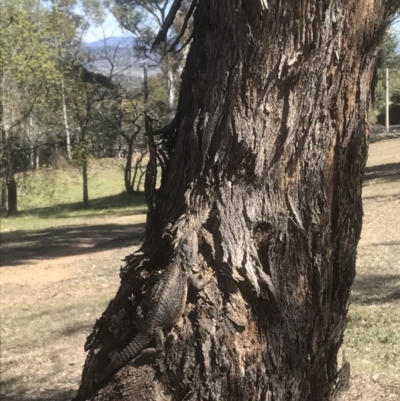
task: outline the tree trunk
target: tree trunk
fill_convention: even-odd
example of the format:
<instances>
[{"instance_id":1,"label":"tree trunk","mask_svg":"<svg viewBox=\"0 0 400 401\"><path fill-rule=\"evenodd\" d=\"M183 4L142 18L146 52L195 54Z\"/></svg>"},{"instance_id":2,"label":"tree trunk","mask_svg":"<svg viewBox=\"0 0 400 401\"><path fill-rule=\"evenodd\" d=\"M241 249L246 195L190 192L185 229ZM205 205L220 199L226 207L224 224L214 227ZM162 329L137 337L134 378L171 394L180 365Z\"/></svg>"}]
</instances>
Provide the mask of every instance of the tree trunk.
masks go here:
<instances>
[{"instance_id":1,"label":"tree trunk","mask_svg":"<svg viewBox=\"0 0 400 401\"><path fill-rule=\"evenodd\" d=\"M129 137L128 141L127 139L128 149L126 158L126 162L124 168L124 182L127 193L132 194L134 193L134 189L132 184L131 186L132 167L133 147L133 145L134 137Z\"/></svg>"},{"instance_id":2,"label":"tree trunk","mask_svg":"<svg viewBox=\"0 0 400 401\"><path fill-rule=\"evenodd\" d=\"M8 207L8 216L12 216L16 215L18 210L17 205L17 185L14 176L11 176L7 184Z\"/></svg>"},{"instance_id":3,"label":"tree trunk","mask_svg":"<svg viewBox=\"0 0 400 401\"><path fill-rule=\"evenodd\" d=\"M149 96L148 77L148 72L147 59L145 59L143 63L143 85L144 105L144 109L147 113L148 109L148 100Z\"/></svg>"},{"instance_id":4,"label":"tree trunk","mask_svg":"<svg viewBox=\"0 0 400 401\"><path fill-rule=\"evenodd\" d=\"M35 147L34 150L34 168L35 170L40 168L40 162L39 155L40 149L39 147Z\"/></svg>"},{"instance_id":5,"label":"tree trunk","mask_svg":"<svg viewBox=\"0 0 400 401\"><path fill-rule=\"evenodd\" d=\"M167 78L167 84L168 104L168 110L169 116L173 115L175 107L175 78L174 73L171 68L168 69Z\"/></svg>"},{"instance_id":6,"label":"tree trunk","mask_svg":"<svg viewBox=\"0 0 400 401\"><path fill-rule=\"evenodd\" d=\"M62 93L61 91L62 99L63 119L66 138L66 144L67 156L68 160L71 160L71 149L70 130L68 120L67 108L66 104L65 93L65 88L64 79L63 77L61 83L61 87Z\"/></svg>"},{"instance_id":7,"label":"tree trunk","mask_svg":"<svg viewBox=\"0 0 400 401\"><path fill-rule=\"evenodd\" d=\"M88 165L85 155L82 161L82 169L83 189L83 206L84 208L88 208L89 207L89 203L88 184L88 173L87 169Z\"/></svg>"},{"instance_id":8,"label":"tree trunk","mask_svg":"<svg viewBox=\"0 0 400 401\"><path fill-rule=\"evenodd\" d=\"M32 170L34 169L34 147L32 146L29 150L29 169Z\"/></svg>"},{"instance_id":9,"label":"tree trunk","mask_svg":"<svg viewBox=\"0 0 400 401\"><path fill-rule=\"evenodd\" d=\"M144 191L142 189L141 191L142 183L146 169L142 164L143 164L143 160L146 155L147 154L146 149L141 149L141 153L136 160L134 171L131 181L131 186L134 193L139 193ZM135 183L136 185L136 190L135 187ZM139 173L139 177L138 179L138 175Z\"/></svg>"},{"instance_id":10,"label":"tree trunk","mask_svg":"<svg viewBox=\"0 0 400 401\"><path fill-rule=\"evenodd\" d=\"M28 129L27 136L31 145L30 149L29 150L29 169L34 171L35 167L35 150L36 146L34 145L36 141L36 135L35 128L37 128L38 127L34 127L33 120L32 116L29 116L28 123Z\"/></svg>"},{"instance_id":11,"label":"tree trunk","mask_svg":"<svg viewBox=\"0 0 400 401\"><path fill-rule=\"evenodd\" d=\"M9 153L7 143L7 138L5 130L2 129L0 138L1 140L1 167L0 171L1 183L1 210L3 211L7 210L7 172L9 164ZM1 96L0 99L0 125L3 121L2 114L2 107Z\"/></svg>"},{"instance_id":12,"label":"tree trunk","mask_svg":"<svg viewBox=\"0 0 400 401\"><path fill-rule=\"evenodd\" d=\"M0 210L2 211L6 211L7 209L7 186L6 182L5 177L2 177L1 184L1 203Z\"/></svg>"},{"instance_id":13,"label":"tree trunk","mask_svg":"<svg viewBox=\"0 0 400 401\"><path fill-rule=\"evenodd\" d=\"M364 131L376 48L390 17L383 0L298 0L253 0L246 2L199 0L196 9L192 44L183 76L177 114L169 129L163 133L170 158L156 198L152 220L140 254L127 257L127 265L121 272L121 285L116 296L95 326L86 343L88 354L77 399L87 399L99 390L96 400L217 400L322 401L334 399L348 379L349 365L338 366L338 353L342 344L351 287L355 273L356 248L360 236L362 219L361 184L367 153L367 141ZM172 252L174 239L189 229L196 230L200 239L199 252L203 265L215 273L212 282L196 295L190 289L185 312L163 357L150 362L142 358L125 366L100 391L93 378L109 363L109 353L123 348L137 331L135 310L154 283L157 271L165 267Z\"/></svg>"}]
</instances>

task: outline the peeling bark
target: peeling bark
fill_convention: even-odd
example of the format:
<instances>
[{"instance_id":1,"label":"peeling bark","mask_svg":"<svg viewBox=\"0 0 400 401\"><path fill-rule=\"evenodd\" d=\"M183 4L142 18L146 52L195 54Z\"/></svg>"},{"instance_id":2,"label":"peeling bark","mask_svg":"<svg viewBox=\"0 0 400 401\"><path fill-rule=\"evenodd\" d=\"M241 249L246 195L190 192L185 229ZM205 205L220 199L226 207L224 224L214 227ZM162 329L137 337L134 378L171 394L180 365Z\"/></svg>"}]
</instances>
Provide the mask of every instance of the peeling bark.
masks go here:
<instances>
[{"instance_id":1,"label":"peeling bark","mask_svg":"<svg viewBox=\"0 0 400 401\"><path fill-rule=\"evenodd\" d=\"M355 274L356 247L360 236L362 220L361 186L368 145L364 131L377 45L390 19L384 0L334 0L264 1L200 0L196 8L193 41L183 76L177 114L172 124L163 133L169 155L166 172L156 197L152 220L140 253L127 258L127 265L121 272L121 285L115 298L98 321L86 345L88 354L77 399L112 400L261 400L279 401L332 400L347 383L350 365L338 366L337 357L343 339L351 285ZM139 359L124 368L101 390L93 385L94 376L109 362L108 352L123 348L137 331L135 310L156 280L157 272L166 266L173 249L173 239L188 228L196 229L200 237L199 253L204 265L215 272L214 280L199 294L189 293L185 314L172 332L163 357L153 361Z\"/></svg>"}]
</instances>

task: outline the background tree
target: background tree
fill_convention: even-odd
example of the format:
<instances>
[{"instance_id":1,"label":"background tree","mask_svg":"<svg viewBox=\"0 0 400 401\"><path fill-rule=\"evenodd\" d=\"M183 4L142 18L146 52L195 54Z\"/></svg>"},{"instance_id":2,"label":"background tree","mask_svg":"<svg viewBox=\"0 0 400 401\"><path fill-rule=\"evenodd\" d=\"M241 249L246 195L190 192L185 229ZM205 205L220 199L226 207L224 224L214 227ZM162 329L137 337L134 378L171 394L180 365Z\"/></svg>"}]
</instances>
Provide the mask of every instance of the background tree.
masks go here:
<instances>
[{"instance_id":1,"label":"background tree","mask_svg":"<svg viewBox=\"0 0 400 401\"><path fill-rule=\"evenodd\" d=\"M181 12L178 19L177 18L172 30L163 44L155 48L153 52L150 51L157 34L165 22L171 4L170 0L137 0L133 1L119 0L108 2L109 6L116 18L123 27L134 34L137 41L135 45L136 54L142 61L146 67L147 62L149 66L158 66L161 70L163 74L167 90L168 104L167 114L170 120L175 108L175 95L178 84L178 76L185 60L185 52L173 53L167 52L170 48L181 44L188 40L189 34L180 35L184 22L187 26ZM187 11L187 2L183 2L183 9Z\"/></svg>"},{"instance_id":2,"label":"background tree","mask_svg":"<svg viewBox=\"0 0 400 401\"><path fill-rule=\"evenodd\" d=\"M111 131L122 138L122 145L118 151L118 157L125 156L124 175L124 185L128 194L133 194L139 191L140 186L144 173L142 164L144 164L144 157L147 152L144 136L143 123L143 112L137 103L138 94L130 94L123 91L119 97L111 103L103 103L104 106L114 111L111 113L102 113L102 120L103 126L108 126Z\"/></svg>"},{"instance_id":3,"label":"background tree","mask_svg":"<svg viewBox=\"0 0 400 401\"><path fill-rule=\"evenodd\" d=\"M371 109L369 115L369 123L385 125L386 78L386 69L389 69L390 95L390 100L391 104L389 108L390 125L395 125L400 124L400 114L399 116L400 105L397 101L398 94L400 93L400 53L396 52L399 44L399 38L392 27L386 33L378 51L376 73L373 83L373 100Z\"/></svg>"},{"instance_id":4,"label":"background tree","mask_svg":"<svg viewBox=\"0 0 400 401\"><path fill-rule=\"evenodd\" d=\"M58 107L62 114L62 121L65 138L66 159L71 160L71 137L66 99L66 90L65 85L66 75L70 74L71 64L71 60L74 56L81 48L81 41L78 35L79 31L85 28L85 21L75 10L76 0L49 0L51 12L50 13L50 22L52 26L52 30L55 34L53 39L57 52L57 66L60 76L55 88L56 92L52 95L58 100Z\"/></svg>"},{"instance_id":5,"label":"background tree","mask_svg":"<svg viewBox=\"0 0 400 401\"><path fill-rule=\"evenodd\" d=\"M74 137L77 139L73 145L73 158L82 171L83 195L83 208L89 208L88 169L90 156L96 151L93 142L96 135L96 118L97 110L101 104L114 89L114 86L110 78L98 73L93 73L85 68L78 59L72 67L68 79L65 86L67 101L72 116L71 123L71 128L74 132Z\"/></svg>"},{"instance_id":6,"label":"background tree","mask_svg":"<svg viewBox=\"0 0 400 401\"><path fill-rule=\"evenodd\" d=\"M396 52L400 41L398 35L393 28L389 28L386 32L382 42L379 47L377 65L377 69L383 69L387 68L392 69L398 69L400 64L400 53Z\"/></svg>"},{"instance_id":7,"label":"background tree","mask_svg":"<svg viewBox=\"0 0 400 401\"><path fill-rule=\"evenodd\" d=\"M8 214L13 216L17 211L17 183L14 176L24 164L17 158L22 154L18 149L28 146L27 142L34 141L33 121L31 115L38 101L46 92L46 88L55 82L57 77L55 48L51 45L52 32L48 18L48 11L38 0L20 0L16 1L6 0L2 4L2 10L0 14L0 122L2 161L2 204L5 200L5 193L8 192ZM27 136L22 133L30 132Z\"/></svg>"},{"instance_id":8,"label":"background tree","mask_svg":"<svg viewBox=\"0 0 400 401\"><path fill-rule=\"evenodd\" d=\"M106 107L118 102L118 87L139 97L137 105L140 114L145 107L157 119L164 120L167 113L167 97L164 83L160 93L160 74L150 76L147 85L152 94L144 101L144 92L137 77L137 66L133 66L132 51L125 54L116 47L112 48L105 47L99 53L81 40L89 21L99 24L104 16L101 2L94 0L77 1L73 0L20 0L16 2L6 2L1 17L1 95L1 162L2 210L6 209L8 191L8 210L10 215L17 212L17 183L25 177L28 170L42 166L54 166L67 165L59 162L64 158L82 170L84 206L88 208L88 162L90 158L114 157L120 136L109 124L101 125L105 121L115 121L114 106ZM136 137L138 144L144 142L143 118L139 124L141 135ZM78 14L82 9L86 12L85 16ZM128 188L133 186L132 176Z\"/></svg>"},{"instance_id":9,"label":"background tree","mask_svg":"<svg viewBox=\"0 0 400 401\"><path fill-rule=\"evenodd\" d=\"M118 55L119 46L108 46L105 40L104 46L98 53L103 52L109 67L102 64L102 69L112 72L116 91L112 99L105 100L98 109L98 117L99 131L109 130L111 138L115 140L115 136L120 138L120 144L116 153L119 157L123 155L126 160L124 167L124 185L129 195L142 191L144 186L144 178L148 156L147 144L144 126L144 115L146 111L160 126L165 121L168 114L168 102L167 95L161 74L153 74L144 81L137 81L137 71L140 67L141 59L138 63L134 61L134 68L132 68L132 60L126 57ZM124 46L122 39L120 45Z\"/></svg>"}]
</instances>

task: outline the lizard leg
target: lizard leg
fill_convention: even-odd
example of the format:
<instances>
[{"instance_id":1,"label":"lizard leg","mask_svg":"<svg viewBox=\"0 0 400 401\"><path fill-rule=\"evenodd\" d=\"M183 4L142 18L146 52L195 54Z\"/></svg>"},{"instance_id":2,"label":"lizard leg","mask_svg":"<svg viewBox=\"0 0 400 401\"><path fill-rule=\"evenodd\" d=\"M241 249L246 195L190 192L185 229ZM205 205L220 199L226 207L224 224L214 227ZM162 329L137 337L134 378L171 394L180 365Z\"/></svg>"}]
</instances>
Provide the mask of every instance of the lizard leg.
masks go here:
<instances>
[{"instance_id":1,"label":"lizard leg","mask_svg":"<svg viewBox=\"0 0 400 401\"><path fill-rule=\"evenodd\" d=\"M145 358L150 358L155 357L159 355L164 352L164 347L165 339L164 334L161 328L160 328L155 331L155 332L154 336L156 344L156 348L147 348L143 350L142 349L141 356Z\"/></svg>"},{"instance_id":2,"label":"lizard leg","mask_svg":"<svg viewBox=\"0 0 400 401\"><path fill-rule=\"evenodd\" d=\"M211 281L212 277L212 275L208 276L205 276L203 273L199 272L201 273L191 274L189 277L189 279L191 283L197 290L201 290L202 289Z\"/></svg>"}]
</instances>

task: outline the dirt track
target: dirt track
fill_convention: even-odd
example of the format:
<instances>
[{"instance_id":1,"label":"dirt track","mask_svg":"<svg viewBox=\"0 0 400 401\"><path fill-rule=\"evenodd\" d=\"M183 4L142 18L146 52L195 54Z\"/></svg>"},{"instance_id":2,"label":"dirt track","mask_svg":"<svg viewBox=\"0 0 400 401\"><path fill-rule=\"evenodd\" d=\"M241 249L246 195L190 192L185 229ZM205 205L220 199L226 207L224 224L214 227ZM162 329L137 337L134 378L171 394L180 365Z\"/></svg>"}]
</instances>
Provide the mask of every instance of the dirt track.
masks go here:
<instances>
[{"instance_id":1,"label":"dirt track","mask_svg":"<svg viewBox=\"0 0 400 401\"><path fill-rule=\"evenodd\" d=\"M123 217L87 220L87 225L66 227L22 235L15 241L2 246L2 266L0 270L1 295L0 299L1 321L1 400L67 400L71 398L78 386L84 358L83 345L95 319L99 316L115 293L119 282L118 272L124 256L132 252L143 231L144 216ZM364 190L365 217L363 233L359 248L358 273L354 289L354 302L379 302L400 309L400 138L372 144ZM371 401L386 399L400 401L400 390L390 375L371 373L356 370L353 374L352 386L344 401L366 400ZM390 369L395 377L400 371L396 371L398 365Z\"/></svg>"}]
</instances>

